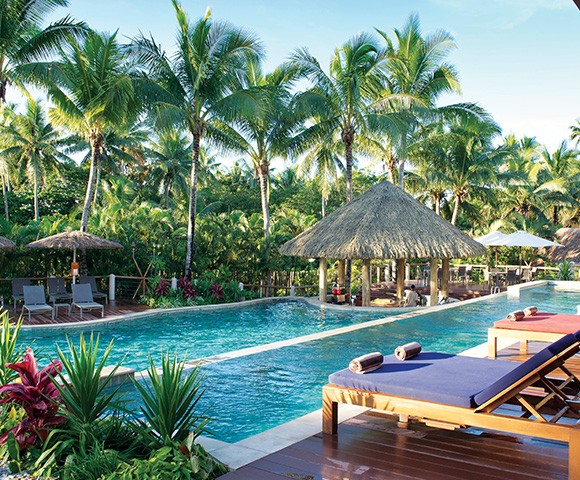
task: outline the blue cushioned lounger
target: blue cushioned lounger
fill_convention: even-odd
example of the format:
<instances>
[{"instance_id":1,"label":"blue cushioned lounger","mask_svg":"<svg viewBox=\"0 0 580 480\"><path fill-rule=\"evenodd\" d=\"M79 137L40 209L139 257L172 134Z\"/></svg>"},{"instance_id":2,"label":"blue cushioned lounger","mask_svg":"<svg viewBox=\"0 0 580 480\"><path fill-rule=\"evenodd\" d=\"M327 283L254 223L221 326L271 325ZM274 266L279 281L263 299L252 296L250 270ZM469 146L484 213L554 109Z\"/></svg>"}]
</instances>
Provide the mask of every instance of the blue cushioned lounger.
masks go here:
<instances>
[{"instance_id":1,"label":"blue cushioned lounger","mask_svg":"<svg viewBox=\"0 0 580 480\"><path fill-rule=\"evenodd\" d=\"M569 480L580 480L580 428L577 424L580 419L580 381L565 365L565 361L580 351L580 331L563 337L522 363L476 358L432 352L424 352L406 361L399 361L394 355L385 357L382 368L366 374L355 374L346 368L329 376L330 383L323 387L323 434L336 434L338 430L338 403L346 403L364 406L396 414L415 417L426 422L465 427L472 426L561 441L569 443ZM519 416L497 413L496 409L506 403L515 404L522 408ZM565 375L555 379L548 376L558 369Z\"/></svg>"}]
</instances>

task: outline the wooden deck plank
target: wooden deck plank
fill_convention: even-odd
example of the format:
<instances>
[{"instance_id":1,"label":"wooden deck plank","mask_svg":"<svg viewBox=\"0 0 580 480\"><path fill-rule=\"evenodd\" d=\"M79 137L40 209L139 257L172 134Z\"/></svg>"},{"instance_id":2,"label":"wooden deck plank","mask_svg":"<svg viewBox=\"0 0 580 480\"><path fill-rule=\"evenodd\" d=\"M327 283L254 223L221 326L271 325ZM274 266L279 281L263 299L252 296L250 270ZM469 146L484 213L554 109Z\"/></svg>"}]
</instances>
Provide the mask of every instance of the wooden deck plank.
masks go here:
<instances>
[{"instance_id":1,"label":"wooden deck plank","mask_svg":"<svg viewBox=\"0 0 580 480\"><path fill-rule=\"evenodd\" d=\"M53 320L51 314L32 315L29 322L27 312L22 312L22 304L18 303L15 311L11 305L7 310L12 321L17 321L22 315L23 325L40 325L63 324L96 320L101 319L100 311L84 311L82 320L80 317L80 311L76 308L72 307L69 315L64 308L59 308L57 317ZM140 312L150 309L149 307L130 300L116 300L104 305L104 318Z\"/></svg>"},{"instance_id":2,"label":"wooden deck plank","mask_svg":"<svg viewBox=\"0 0 580 480\"><path fill-rule=\"evenodd\" d=\"M285 478L316 480L320 479L335 480L457 480L461 479L494 480L521 478L542 480L567 478L567 445L539 440L522 440L512 435L490 434L484 433L477 435L457 431L453 432L434 429L417 423L403 425L388 417L372 413L360 415L342 424L339 435L331 437L320 434L308 438L221 477L228 480L278 480Z\"/></svg>"}]
</instances>

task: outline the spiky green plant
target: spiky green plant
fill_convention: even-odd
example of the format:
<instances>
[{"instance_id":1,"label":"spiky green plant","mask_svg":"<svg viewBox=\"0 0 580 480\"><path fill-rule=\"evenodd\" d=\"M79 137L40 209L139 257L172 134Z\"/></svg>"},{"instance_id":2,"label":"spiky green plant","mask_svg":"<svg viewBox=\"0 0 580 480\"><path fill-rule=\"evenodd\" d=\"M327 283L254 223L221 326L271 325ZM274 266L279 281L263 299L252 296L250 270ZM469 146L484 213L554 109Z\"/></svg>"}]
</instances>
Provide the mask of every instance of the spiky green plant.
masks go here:
<instances>
[{"instance_id":1,"label":"spiky green plant","mask_svg":"<svg viewBox=\"0 0 580 480\"><path fill-rule=\"evenodd\" d=\"M195 438L202 433L210 419L206 416L207 410L200 415L197 411L199 401L204 392L201 385L203 377L198 364L184 379L185 360L178 361L176 353L172 360L168 354L162 354L161 377L150 355L149 360L150 364L147 370L151 386L134 381L136 387L141 394L143 411L146 423L139 421L134 424L135 428L146 438L156 446L170 445L174 442L184 442L192 432Z\"/></svg>"},{"instance_id":2,"label":"spiky green plant","mask_svg":"<svg viewBox=\"0 0 580 480\"><path fill-rule=\"evenodd\" d=\"M23 354L21 346L16 349L18 337L22 323L21 319L13 326L10 325L10 320L7 310L0 314L1 323L0 342L0 385L5 385L12 382L18 377L18 373L5 365L10 364L15 364L20 360Z\"/></svg>"}]
</instances>

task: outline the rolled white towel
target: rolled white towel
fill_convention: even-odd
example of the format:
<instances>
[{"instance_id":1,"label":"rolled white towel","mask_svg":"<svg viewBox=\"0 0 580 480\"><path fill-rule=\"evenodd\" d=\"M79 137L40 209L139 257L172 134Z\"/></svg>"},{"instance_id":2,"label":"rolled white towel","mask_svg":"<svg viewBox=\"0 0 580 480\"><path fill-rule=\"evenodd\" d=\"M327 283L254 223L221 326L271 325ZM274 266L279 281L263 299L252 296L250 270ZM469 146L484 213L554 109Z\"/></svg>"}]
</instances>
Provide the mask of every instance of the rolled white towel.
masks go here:
<instances>
[{"instance_id":1,"label":"rolled white towel","mask_svg":"<svg viewBox=\"0 0 580 480\"><path fill-rule=\"evenodd\" d=\"M538 310L537 307L533 306L532 306L525 308L523 311L525 316L532 316L536 315Z\"/></svg>"},{"instance_id":2,"label":"rolled white towel","mask_svg":"<svg viewBox=\"0 0 580 480\"><path fill-rule=\"evenodd\" d=\"M407 344L400 346L395 349L395 356L400 360L406 360L413 357L417 355L421 352L422 346L417 342L412 342Z\"/></svg>"},{"instance_id":3,"label":"rolled white towel","mask_svg":"<svg viewBox=\"0 0 580 480\"><path fill-rule=\"evenodd\" d=\"M379 352L374 352L356 358L352 360L349 364L349 369L355 373L364 374L376 370L382 366L383 360L383 355Z\"/></svg>"},{"instance_id":4,"label":"rolled white towel","mask_svg":"<svg viewBox=\"0 0 580 480\"><path fill-rule=\"evenodd\" d=\"M515 311L508 314L506 318L511 321L516 321L523 320L525 316L525 314L523 311L519 310L520 311Z\"/></svg>"}]
</instances>

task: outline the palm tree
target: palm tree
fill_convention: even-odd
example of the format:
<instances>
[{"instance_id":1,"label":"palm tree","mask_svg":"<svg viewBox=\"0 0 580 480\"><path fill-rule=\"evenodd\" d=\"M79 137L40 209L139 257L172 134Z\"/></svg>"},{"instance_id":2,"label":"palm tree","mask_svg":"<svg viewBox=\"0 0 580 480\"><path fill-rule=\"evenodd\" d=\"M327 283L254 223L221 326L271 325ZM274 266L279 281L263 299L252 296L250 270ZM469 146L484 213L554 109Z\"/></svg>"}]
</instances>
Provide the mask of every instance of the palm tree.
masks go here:
<instances>
[{"instance_id":1,"label":"palm tree","mask_svg":"<svg viewBox=\"0 0 580 480\"><path fill-rule=\"evenodd\" d=\"M563 141L557 150L552 155L545 147L541 153L541 160L536 164L536 168L533 172L537 177L538 186L533 193L541 195L546 203L552 208L552 221L556 226L559 222L559 214L560 208L574 204L574 198L580 188L580 166L578 162L579 152L569 148L566 141Z\"/></svg>"},{"instance_id":2,"label":"palm tree","mask_svg":"<svg viewBox=\"0 0 580 480\"><path fill-rule=\"evenodd\" d=\"M335 133L339 133L341 141L344 145L346 165L347 201L352 200L352 178L353 152L357 138L375 129L381 129L396 136L402 123L397 115L386 114L382 115L369 111L368 106L371 99L377 96L385 79L382 70L386 61L386 53L379 45L375 38L367 34L361 34L354 37L335 52L330 64L330 75L326 74L316 59L305 49L294 52L290 63L312 81L313 87L297 96L295 108L301 115L315 117L318 121L295 137L292 143L293 149L297 152L316 147L322 143L332 142Z\"/></svg>"},{"instance_id":3,"label":"palm tree","mask_svg":"<svg viewBox=\"0 0 580 480\"><path fill-rule=\"evenodd\" d=\"M0 156L0 179L2 183L2 191L4 202L4 209L5 219L9 221L9 211L7 193L11 189L10 176L12 168L12 163L5 157ZM0 113L0 128L7 127L14 117L15 113L14 114L15 105L13 104L8 105L3 103ZM0 148L6 147L3 144Z\"/></svg>"},{"instance_id":4,"label":"palm tree","mask_svg":"<svg viewBox=\"0 0 580 480\"><path fill-rule=\"evenodd\" d=\"M571 126L570 128L572 132L570 138L572 140L576 140L577 146L580 142L580 118L576 119L576 125Z\"/></svg>"},{"instance_id":5,"label":"palm tree","mask_svg":"<svg viewBox=\"0 0 580 480\"><path fill-rule=\"evenodd\" d=\"M60 59L56 62L37 65L32 73L36 78L47 86L49 95L56 106L49 113L51 120L56 124L63 126L73 133L83 137L90 144L90 171L81 220L81 230L86 231L97 178L99 163L103 157L103 149L107 132L125 124L128 118L133 116L138 107L133 83L129 75L130 69L125 56L116 40L116 34L102 34L92 33L80 42L73 38L60 52Z\"/></svg>"},{"instance_id":6,"label":"palm tree","mask_svg":"<svg viewBox=\"0 0 580 480\"><path fill-rule=\"evenodd\" d=\"M456 45L452 36L448 33L441 30L422 38L419 17L415 14L410 16L402 30L394 29L397 45L393 43L385 32L377 30L387 44L386 55L388 59L385 66L387 77L386 88L377 96L374 108L384 112L392 111L407 114L409 120L414 118L415 122L409 122L407 127L401 132L398 176L398 186L403 189L408 136L412 131L412 125L418 121L421 116L431 116L436 109L436 100L444 93L461 92L456 71L452 66L444 62L445 58Z\"/></svg>"},{"instance_id":7,"label":"palm tree","mask_svg":"<svg viewBox=\"0 0 580 480\"><path fill-rule=\"evenodd\" d=\"M23 81L29 79L27 75L29 64L53 53L58 46L66 42L69 37L79 38L85 35L88 30L84 22L73 23L72 19L68 16L49 25L43 29L41 25L41 19L48 17L58 7L65 7L69 4L68 0L0 0L0 103L6 103L6 88L11 82L21 86Z\"/></svg>"},{"instance_id":8,"label":"palm tree","mask_svg":"<svg viewBox=\"0 0 580 480\"><path fill-rule=\"evenodd\" d=\"M33 100L29 99L26 113L15 117L9 125L1 128L2 143L8 147L0 152L0 157L11 160L17 165L21 175L26 175L33 185L34 199L34 209L35 221L39 221L39 211L38 192L39 184L44 181L47 171L59 172L59 160L71 160L56 149L60 145L58 132L46 121L46 117L41 106Z\"/></svg>"},{"instance_id":9,"label":"palm tree","mask_svg":"<svg viewBox=\"0 0 580 480\"><path fill-rule=\"evenodd\" d=\"M238 134L222 123L216 126L216 120L233 120L244 112L249 116L260 111L259 102L246 92L235 91L238 75L243 75L245 63L261 58L262 48L254 36L227 24L211 21L209 9L205 17L194 23L190 22L185 12L176 0L172 0L177 16L178 26L177 51L173 59L169 58L155 41L141 36L133 41L130 49L139 63L146 65L150 72L142 79L144 91L156 108L158 123L166 125L175 124L185 127L191 133L193 140L188 227L187 251L185 265L185 276L191 277L197 203L198 169L201 143L206 137L215 143L225 146L237 146Z\"/></svg>"},{"instance_id":10,"label":"palm tree","mask_svg":"<svg viewBox=\"0 0 580 480\"><path fill-rule=\"evenodd\" d=\"M169 199L171 192L175 196L186 196L188 189L188 180L192 146L189 138L183 133L176 130L162 131L159 134L158 138L151 146L149 155L153 160L150 172L151 182L159 187L159 192L162 196L161 206L167 208L169 203Z\"/></svg>"}]
</instances>

